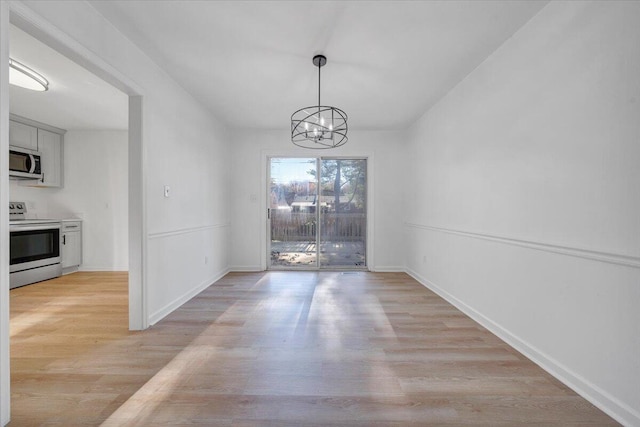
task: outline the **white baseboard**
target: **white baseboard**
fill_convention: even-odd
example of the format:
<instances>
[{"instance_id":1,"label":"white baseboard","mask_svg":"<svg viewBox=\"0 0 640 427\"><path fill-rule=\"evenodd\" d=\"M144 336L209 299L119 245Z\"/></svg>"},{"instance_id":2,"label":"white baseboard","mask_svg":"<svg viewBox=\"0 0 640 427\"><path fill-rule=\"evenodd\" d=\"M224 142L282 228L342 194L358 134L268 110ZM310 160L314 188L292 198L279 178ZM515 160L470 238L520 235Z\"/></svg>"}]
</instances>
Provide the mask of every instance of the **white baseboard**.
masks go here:
<instances>
[{"instance_id":1,"label":"white baseboard","mask_svg":"<svg viewBox=\"0 0 640 427\"><path fill-rule=\"evenodd\" d=\"M265 271L259 266L254 266L248 265L250 266L230 266L229 269L230 272L254 272Z\"/></svg>"},{"instance_id":2,"label":"white baseboard","mask_svg":"<svg viewBox=\"0 0 640 427\"><path fill-rule=\"evenodd\" d=\"M102 271L109 272L111 271L116 272L129 271L128 266L113 266L85 265L81 265L78 269L78 271L95 272L100 272Z\"/></svg>"},{"instance_id":3,"label":"white baseboard","mask_svg":"<svg viewBox=\"0 0 640 427\"><path fill-rule=\"evenodd\" d=\"M155 324L194 297L220 279L230 271L226 269L211 278L203 281L193 289L184 294L149 316L148 322L150 326Z\"/></svg>"},{"instance_id":4,"label":"white baseboard","mask_svg":"<svg viewBox=\"0 0 640 427\"><path fill-rule=\"evenodd\" d=\"M62 271L62 276L74 273L80 271L78 267L76 265L75 267L71 267L63 268Z\"/></svg>"},{"instance_id":5,"label":"white baseboard","mask_svg":"<svg viewBox=\"0 0 640 427\"><path fill-rule=\"evenodd\" d=\"M406 272L420 283L437 294L511 346L594 405L625 426L640 426L640 412L620 401L604 390L574 372L554 359L517 336L466 304L437 285L407 267Z\"/></svg>"},{"instance_id":6,"label":"white baseboard","mask_svg":"<svg viewBox=\"0 0 640 427\"><path fill-rule=\"evenodd\" d=\"M375 266L370 269L370 271L375 272L406 272L406 268L398 266ZM250 266L230 266L229 269L230 272L253 272L266 271L259 266L254 266L248 265Z\"/></svg>"},{"instance_id":7,"label":"white baseboard","mask_svg":"<svg viewBox=\"0 0 640 427\"><path fill-rule=\"evenodd\" d=\"M406 272L406 268L405 267L393 266L373 266L370 271L375 272Z\"/></svg>"}]
</instances>

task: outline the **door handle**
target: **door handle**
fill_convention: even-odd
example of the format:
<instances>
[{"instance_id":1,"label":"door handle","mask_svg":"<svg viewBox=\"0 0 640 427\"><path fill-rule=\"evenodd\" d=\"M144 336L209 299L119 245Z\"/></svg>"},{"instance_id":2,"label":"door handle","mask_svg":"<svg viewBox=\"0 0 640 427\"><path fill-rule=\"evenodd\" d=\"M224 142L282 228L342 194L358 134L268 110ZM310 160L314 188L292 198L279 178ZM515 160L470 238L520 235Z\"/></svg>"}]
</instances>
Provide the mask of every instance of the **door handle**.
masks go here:
<instances>
[{"instance_id":1,"label":"door handle","mask_svg":"<svg viewBox=\"0 0 640 427\"><path fill-rule=\"evenodd\" d=\"M66 235L63 235L63 245L66 245Z\"/></svg>"}]
</instances>

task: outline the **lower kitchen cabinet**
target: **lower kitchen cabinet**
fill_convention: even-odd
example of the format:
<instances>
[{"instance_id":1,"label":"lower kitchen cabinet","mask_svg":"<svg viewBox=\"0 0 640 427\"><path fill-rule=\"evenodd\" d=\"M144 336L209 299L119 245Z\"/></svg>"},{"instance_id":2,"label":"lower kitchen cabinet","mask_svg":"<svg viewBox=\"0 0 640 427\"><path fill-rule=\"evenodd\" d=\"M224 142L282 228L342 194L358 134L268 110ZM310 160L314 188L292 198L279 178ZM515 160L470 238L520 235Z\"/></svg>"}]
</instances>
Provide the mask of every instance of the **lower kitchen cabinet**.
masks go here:
<instances>
[{"instance_id":1,"label":"lower kitchen cabinet","mask_svg":"<svg viewBox=\"0 0 640 427\"><path fill-rule=\"evenodd\" d=\"M64 269L81 266L82 261L82 221L62 221L62 268Z\"/></svg>"}]
</instances>

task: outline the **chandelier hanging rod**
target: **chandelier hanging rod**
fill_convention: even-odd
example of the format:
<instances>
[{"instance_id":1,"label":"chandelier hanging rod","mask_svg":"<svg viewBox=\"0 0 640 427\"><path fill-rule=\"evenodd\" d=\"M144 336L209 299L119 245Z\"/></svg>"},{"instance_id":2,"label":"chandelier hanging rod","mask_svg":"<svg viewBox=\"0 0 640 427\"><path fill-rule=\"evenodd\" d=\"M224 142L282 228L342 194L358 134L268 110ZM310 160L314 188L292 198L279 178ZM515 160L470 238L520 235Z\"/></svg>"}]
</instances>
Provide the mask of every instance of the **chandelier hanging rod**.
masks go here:
<instances>
[{"instance_id":1,"label":"chandelier hanging rod","mask_svg":"<svg viewBox=\"0 0 640 427\"><path fill-rule=\"evenodd\" d=\"M327 61L327 58L323 55L316 55L313 59L313 64L317 66L318 68L318 106L321 106L321 67L325 65Z\"/></svg>"}]
</instances>

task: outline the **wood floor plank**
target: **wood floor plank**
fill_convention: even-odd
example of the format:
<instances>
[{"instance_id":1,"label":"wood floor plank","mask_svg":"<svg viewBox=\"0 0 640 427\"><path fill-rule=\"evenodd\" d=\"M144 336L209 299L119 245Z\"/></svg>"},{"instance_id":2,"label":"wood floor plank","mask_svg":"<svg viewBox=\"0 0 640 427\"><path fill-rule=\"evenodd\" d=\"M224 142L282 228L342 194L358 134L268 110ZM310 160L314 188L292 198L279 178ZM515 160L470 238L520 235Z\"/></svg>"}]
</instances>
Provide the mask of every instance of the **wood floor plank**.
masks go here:
<instances>
[{"instance_id":1,"label":"wood floor plank","mask_svg":"<svg viewBox=\"0 0 640 427\"><path fill-rule=\"evenodd\" d=\"M176 426L265 427L400 427L474 425L605 426L617 423L472 320L408 276L401 273L278 272L230 273L145 332L128 332L127 273L82 272L10 291L11 318L12 426Z\"/></svg>"}]
</instances>

